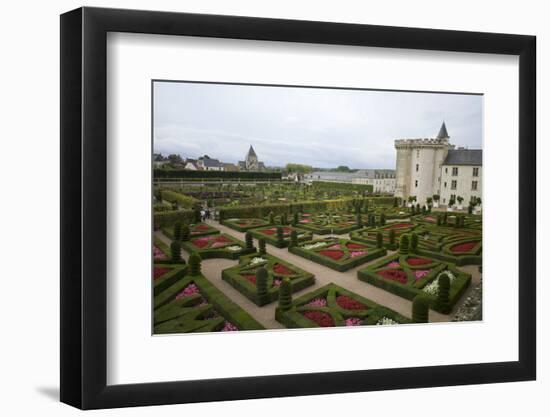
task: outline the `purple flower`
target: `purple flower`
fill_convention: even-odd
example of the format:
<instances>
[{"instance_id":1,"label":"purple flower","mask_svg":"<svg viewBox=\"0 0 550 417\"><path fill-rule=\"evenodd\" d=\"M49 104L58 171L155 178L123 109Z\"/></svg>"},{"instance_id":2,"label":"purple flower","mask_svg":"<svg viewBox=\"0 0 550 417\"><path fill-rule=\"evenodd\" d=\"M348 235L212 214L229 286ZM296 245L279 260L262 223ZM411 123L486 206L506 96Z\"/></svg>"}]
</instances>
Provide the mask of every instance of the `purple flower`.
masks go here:
<instances>
[{"instance_id":1,"label":"purple flower","mask_svg":"<svg viewBox=\"0 0 550 417\"><path fill-rule=\"evenodd\" d=\"M366 251L352 251L350 254L350 258L352 258L364 255L366 254Z\"/></svg>"},{"instance_id":2,"label":"purple flower","mask_svg":"<svg viewBox=\"0 0 550 417\"><path fill-rule=\"evenodd\" d=\"M395 261L390 262L387 266L389 268L396 268L400 267L400 266L399 262Z\"/></svg>"},{"instance_id":3,"label":"purple flower","mask_svg":"<svg viewBox=\"0 0 550 417\"><path fill-rule=\"evenodd\" d=\"M182 298L196 294L200 294L199 288L193 283L192 283L187 286L180 292L176 295L175 299L178 300Z\"/></svg>"}]
</instances>

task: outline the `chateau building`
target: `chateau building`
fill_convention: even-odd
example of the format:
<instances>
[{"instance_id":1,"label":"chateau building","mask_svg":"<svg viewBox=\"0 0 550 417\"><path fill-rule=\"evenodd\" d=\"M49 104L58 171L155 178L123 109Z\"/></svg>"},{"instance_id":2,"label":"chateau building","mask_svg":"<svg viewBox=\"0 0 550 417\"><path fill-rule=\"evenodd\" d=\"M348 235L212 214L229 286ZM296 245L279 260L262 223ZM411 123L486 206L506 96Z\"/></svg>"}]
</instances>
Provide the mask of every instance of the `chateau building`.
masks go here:
<instances>
[{"instance_id":1,"label":"chateau building","mask_svg":"<svg viewBox=\"0 0 550 417\"><path fill-rule=\"evenodd\" d=\"M396 182L396 174L395 170L387 169L365 169L358 172L360 176L352 179L352 184L362 184L373 185L373 193L381 193L394 194Z\"/></svg>"},{"instance_id":2,"label":"chateau building","mask_svg":"<svg viewBox=\"0 0 550 417\"><path fill-rule=\"evenodd\" d=\"M238 161L239 170L244 171L261 171L265 169L265 166L263 162L259 161L257 156L251 144L250 147L245 158L245 161Z\"/></svg>"},{"instance_id":3,"label":"chateau building","mask_svg":"<svg viewBox=\"0 0 550 417\"><path fill-rule=\"evenodd\" d=\"M452 198L462 197L466 206L473 197L481 197L482 189L482 149L471 149L457 148L449 142L450 137L444 121L436 138L402 139L395 140L396 158L396 175L395 196L407 200L409 196L416 196L416 202L422 205L426 203L427 198L437 194L440 198L439 204L447 205Z\"/></svg>"}]
</instances>

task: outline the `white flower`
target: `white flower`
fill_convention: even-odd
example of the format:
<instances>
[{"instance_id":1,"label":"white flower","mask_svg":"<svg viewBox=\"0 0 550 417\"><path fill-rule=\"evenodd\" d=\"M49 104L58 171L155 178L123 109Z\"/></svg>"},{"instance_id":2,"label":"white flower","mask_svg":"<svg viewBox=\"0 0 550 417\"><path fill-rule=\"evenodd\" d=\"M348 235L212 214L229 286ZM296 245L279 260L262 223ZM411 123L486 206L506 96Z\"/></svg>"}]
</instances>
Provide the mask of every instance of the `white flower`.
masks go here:
<instances>
[{"instance_id":1,"label":"white flower","mask_svg":"<svg viewBox=\"0 0 550 417\"><path fill-rule=\"evenodd\" d=\"M298 238L301 238L305 236L306 235L302 233L302 234L297 235Z\"/></svg>"},{"instance_id":2,"label":"white flower","mask_svg":"<svg viewBox=\"0 0 550 417\"><path fill-rule=\"evenodd\" d=\"M452 272L448 271L443 271L438 274L437 278L433 280L430 284L426 285L423 289L423 291L431 295L436 296L437 296L439 287L438 282L440 277L444 274L448 275L451 283L456 279L456 277Z\"/></svg>"},{"instance_id":3,"label":"white flower","mask_svg":"<svg viewBox=\"0 0 550 417\"><path fill-rule=\"evenodd\" d=\"M327 245L327 242L316 242L318 243L308 244L301 247L304 249L309 250L318 248L323 247Z\"/></svg>"},{"instance_id":4,"label":"white flower","mask_svg":"<svg viewBox=\"0 0 550 417\"><path fill-rule=\"evenodd\" d=\"M377 325L395 325L399 324L398 322L390 318L386 317L382 317L376 324Z\"/></svg>"},{"instance_id":5,"label":"white flower","mask_svg":"<svg viewBox=\"0 0 550 417\"><path fill-rule=\"evenodd\" d=\"M259 257L255 257L250 261L250 265L256 265L258 264L267 262L267 260L263 258Z\"/></svg>"},{"instance_id":6,"label":"white flower","mask_svg":"<svg viewBox=\"0 0 550 417\"><path fill-rule=\"evenodd\" d=\"M242 248L240 246L234 245L235 246L230 246L226 248L228 250L234 252L240 251Z\"/></svg>"}]
</instances>

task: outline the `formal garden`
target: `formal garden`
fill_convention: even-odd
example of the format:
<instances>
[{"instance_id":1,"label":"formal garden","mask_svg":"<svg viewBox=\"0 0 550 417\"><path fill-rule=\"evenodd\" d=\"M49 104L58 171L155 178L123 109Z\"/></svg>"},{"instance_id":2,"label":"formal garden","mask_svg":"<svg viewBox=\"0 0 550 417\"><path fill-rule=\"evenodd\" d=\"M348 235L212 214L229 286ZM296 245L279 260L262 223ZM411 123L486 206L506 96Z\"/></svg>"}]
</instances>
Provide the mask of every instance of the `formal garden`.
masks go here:
<instances>
[{"instance_id":1,"label":"formal garden","mask_svg":"<svg viewBox=\"0 0 550 417\"><path fill-rule=\"evenodd\" d=\"M217 332L293 328L339 327L371 325L396 325L457 320L456 312L463 306L473 287L481 288L482 236L482 216L466 212L449 212L431 207L408 206L394 197L373 195L370 186L354 187L320 182L309 184L279 181L271 183L206 181L202 184L175 184L154 188L153 239L153 333L158 334L198 332ZM201 215L207 209L213 214L209 219ZM460 320L469 320L468 314L460 314Z\"/></svg>"}]
</instances>

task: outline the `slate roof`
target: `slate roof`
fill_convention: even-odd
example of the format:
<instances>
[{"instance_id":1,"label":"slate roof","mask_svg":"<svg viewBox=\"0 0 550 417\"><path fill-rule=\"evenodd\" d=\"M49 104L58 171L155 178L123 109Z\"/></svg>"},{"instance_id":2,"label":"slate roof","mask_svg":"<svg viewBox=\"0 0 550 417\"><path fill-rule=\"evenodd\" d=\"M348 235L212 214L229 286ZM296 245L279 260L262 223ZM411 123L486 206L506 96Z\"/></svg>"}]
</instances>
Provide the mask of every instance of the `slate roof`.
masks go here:
<instances>
[{"instance_id":1,"label":"slate roof","mask_svg":"<svg viewBox=\"0 0 550 417\"><path fill-rule=\"evenodd\" d=\"M210 168L216 167L220 167L221 165L219 160L217 159L203 159L203 163L205 167L212 167Z\"/></svg>"},{"instance_id":2,"label":"slate roof","mask_svg":"<svg viewBox=\"0 0 550 417\"><path fill-rule=\"evenodd\" d=\"M438 139L449 138L449 136L446 127L445 122L443 122L441 126L440 130L436 138Z\"/></svg>"},{"instance_id":3,"label":"slate roof","mask_svg":"<svg viewBox=\"0 0 550 417\"><path fill-rule=\"evenodd\" d=\"M257 156L251 144L250 147L246 157L246 159L249 159L251 157L256 157L257 159Z\"/></svg>"},{"instance_id":4,"label":"slate roof","mask_svg":"<svg viewBox=\"0 0 550 417\"><path fill-rule=\"evenodd\" d=\"M457 149L455 150L449 150L446 158L442 165L461 165L482 166L482 149Z\"/></svg>"}]
</instances>

